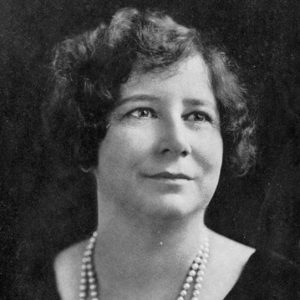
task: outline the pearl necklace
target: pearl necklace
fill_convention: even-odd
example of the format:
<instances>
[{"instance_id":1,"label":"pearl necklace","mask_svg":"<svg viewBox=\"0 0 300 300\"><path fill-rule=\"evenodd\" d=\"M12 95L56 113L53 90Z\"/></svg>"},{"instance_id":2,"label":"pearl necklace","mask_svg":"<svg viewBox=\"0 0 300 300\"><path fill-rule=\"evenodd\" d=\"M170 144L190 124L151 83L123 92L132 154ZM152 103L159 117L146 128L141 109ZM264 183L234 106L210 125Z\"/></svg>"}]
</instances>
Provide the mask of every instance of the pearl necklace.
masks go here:
<instances>
[{"instance_id":1,"label":"pearl necklace","mask_svg":"<svg viewBox=\"0 0 300 300\"><path fill-rule=\"evenodd\" d=\"M99 295L97 279L93 258L94 248L97 236L97 232L95 231L89 240L83 255L81 269L81 276L79 290L79 300L87 300L90 296L92 300L100 300ZM185 300L188 293L192 285L194 284L191 300L199 300L200 291L201 289L207 262L209 257L209 242L207 237L204 243L201 247L191 265L188 272L184 282L177 298L177 300Z\"/></svg>"}]
</instances>

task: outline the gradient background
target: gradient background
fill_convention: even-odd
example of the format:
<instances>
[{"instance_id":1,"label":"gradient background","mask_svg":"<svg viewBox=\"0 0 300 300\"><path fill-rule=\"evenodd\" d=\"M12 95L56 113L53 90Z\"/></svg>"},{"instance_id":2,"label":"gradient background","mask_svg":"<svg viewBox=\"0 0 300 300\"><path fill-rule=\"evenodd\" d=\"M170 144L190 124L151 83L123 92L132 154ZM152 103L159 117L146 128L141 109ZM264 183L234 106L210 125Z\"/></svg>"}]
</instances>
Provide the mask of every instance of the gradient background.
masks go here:
<instances>
[{"instance_id":1,"label":"gradient background","mask_svg":"<svg viewBox=\"0 0 300 300\"><path fill-rule=\"evenodd\" d=\"M253 111L258 123L258 140L259 148L258 165L247 177L234 179L221 193L217 193L209 209L206 222L215 230L244 243L275 250L299 263L300 235L299 213L300 189L300 122L299 79L297 75L299 68L299 57L296 45L299 41L299 1L273 0L228 0L140 1L89 0L26 0L0 0L0 130L1 134L0 159L0 231L1 239L0 262L1 299L18 299L16 290L20 289L23 296L19 299L40 299L38 283L45 265L59 250L85 237L95 225L95 199L93 182L90 177L71 167L67 158L63 164L57 161L44 139L40 114L41 105L47 94L47 79L52 47L64 38L94 27L102 20L107 20L116 9L125 6L162 8L171 13L179 22L191 24L195 27L213 28L231 56L235 59L243 70L242 76L256 100L256 107Z\"/></svg>"}]
</instances>

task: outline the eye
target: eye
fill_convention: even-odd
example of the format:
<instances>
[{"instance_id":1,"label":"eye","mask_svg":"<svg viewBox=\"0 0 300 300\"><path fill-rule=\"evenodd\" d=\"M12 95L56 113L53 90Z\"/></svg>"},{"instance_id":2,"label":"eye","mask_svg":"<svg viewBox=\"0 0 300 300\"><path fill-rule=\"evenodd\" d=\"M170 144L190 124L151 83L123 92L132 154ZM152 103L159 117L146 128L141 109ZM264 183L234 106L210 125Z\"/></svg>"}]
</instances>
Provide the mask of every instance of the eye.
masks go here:
<instances>
[{"instance_id":1,"label":"eye","mask_svg":"<svg viewBox=\"0 0 300 300\"><path fill-rule=\"evenodd\" d=\"M207 113L203 112L195 111L197 112L193 112L186 115L184 119L188 121L195 122L204 122L211 121L211 119L209 115Z\"/></svg>"},{"instance_id":2,"label":"eye","mask_svg":"<svg viewBox=\"0 0 300 300\"><path fill-rule=\"evenodd\" d=\"M126 114L126 117L131 117L139 119L146 118L156 118L157 116L154 110L150 108L138 108L133 110L132 110Z\"/></svg>"}]
</instances>

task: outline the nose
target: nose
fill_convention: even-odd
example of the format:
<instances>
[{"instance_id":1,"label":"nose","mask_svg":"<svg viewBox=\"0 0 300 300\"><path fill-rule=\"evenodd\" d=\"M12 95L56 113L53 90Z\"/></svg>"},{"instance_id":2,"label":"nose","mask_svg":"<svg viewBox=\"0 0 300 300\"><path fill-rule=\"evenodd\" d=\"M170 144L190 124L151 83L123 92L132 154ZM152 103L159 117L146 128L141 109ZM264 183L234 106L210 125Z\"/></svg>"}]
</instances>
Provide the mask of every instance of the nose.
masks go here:
<instances>
[{"instance_id":1,"label":"nose","mask_svg":"<svg viewBox=\"0 0 300 300\"><path fill-rule=\"evenodd\" d=\"M185 127L182 121L172 122L168 124L164 124L160 131L161 137L159 144L159 152L160 154L177 156L181 157L185 157L191 154L192 149L189 138L188 132L186 132Z\"/></svg>"}]
</instances>

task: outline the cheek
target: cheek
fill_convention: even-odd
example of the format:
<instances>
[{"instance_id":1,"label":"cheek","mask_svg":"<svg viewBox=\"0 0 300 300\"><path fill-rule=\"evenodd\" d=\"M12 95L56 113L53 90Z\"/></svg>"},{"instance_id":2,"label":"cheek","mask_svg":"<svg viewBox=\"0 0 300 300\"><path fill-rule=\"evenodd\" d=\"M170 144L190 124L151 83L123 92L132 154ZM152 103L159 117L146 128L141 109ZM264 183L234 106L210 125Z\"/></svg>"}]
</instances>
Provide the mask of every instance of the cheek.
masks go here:
<instances>
[{"instance_id":1,"label":"cheek","mask_svg":"<svg viewBox=\"0 0 300 300\"><path fill-rule=\"evenodd\" d=\"M143 130L121 128L112 129L107 135L100 146L98 156L100 165L110 165L110 168L114 168L119 170L122 169L133 167L146 159L144 158L149 154L149 150L152 146L152 139L148 131L147 133Z\"/></svg>"},{"instance_id":2,"label":"cheek","mask_svg":"<svg viewBox=\"0 0 300 300\"><path fill-rule=\"evenodd\" d=\"M195 155L198 162L202 166L204 171L211 171L219 173L221 169L223 157L223 141L220 133L217 131L212 134L207 134L201 137L198 137L195 146Z\"/></svg>"}]
</instances>

